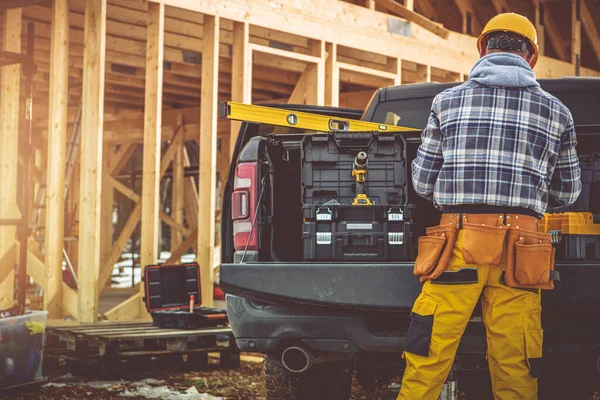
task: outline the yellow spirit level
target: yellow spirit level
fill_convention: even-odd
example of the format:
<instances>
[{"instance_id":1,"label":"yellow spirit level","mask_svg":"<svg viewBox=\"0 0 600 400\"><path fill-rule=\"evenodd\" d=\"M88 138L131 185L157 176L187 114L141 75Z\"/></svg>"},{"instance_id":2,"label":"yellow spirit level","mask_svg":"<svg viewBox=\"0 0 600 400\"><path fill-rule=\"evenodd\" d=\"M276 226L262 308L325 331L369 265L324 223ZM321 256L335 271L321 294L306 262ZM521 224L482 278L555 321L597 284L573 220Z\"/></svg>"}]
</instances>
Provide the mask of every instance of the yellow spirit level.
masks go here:
<instances>
[{"instance_id":1,"label":"yellow spirit level","mask_svg":"<svg viewBox=\"0 0 600 400\"><path fill-rule=\"evenodd\" d=\"M414 131L418 129L357 120L341 118L336 117L269 107L239 103L228 101L221 101L219 105L219 115L221 119L229 119L257 123L267 124L275 126L287 127L303 129L311 131L324 132L334 131L345 132L363 132L367 131L392 132Z\"/></svg>"}]
</instances>

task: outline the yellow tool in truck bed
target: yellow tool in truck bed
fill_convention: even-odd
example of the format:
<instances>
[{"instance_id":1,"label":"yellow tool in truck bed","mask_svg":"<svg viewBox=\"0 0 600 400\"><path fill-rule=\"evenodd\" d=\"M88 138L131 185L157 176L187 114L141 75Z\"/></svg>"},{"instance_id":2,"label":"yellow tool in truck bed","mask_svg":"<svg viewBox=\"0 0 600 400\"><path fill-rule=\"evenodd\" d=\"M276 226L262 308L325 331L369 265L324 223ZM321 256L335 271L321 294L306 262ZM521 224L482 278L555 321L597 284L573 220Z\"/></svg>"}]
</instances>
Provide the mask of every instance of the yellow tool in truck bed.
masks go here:
<instances>
[{"instance_id":1,"label":"yellow tool in truck bed","mask_svg":"<svg viewBox=\"0 0 600 400\"><path fill-rule=\"evenodd\" d=\"M336 117L263 106L245 104L228 101L222 101L219 105L219 115L222 119L226 118L234 120L266 124L285 127L289 127L321 132L337 131L342 132L363 132L370 131L391 132L414 131L418 129L357 120L340 118Z\"/></svg>"}]
</instances>

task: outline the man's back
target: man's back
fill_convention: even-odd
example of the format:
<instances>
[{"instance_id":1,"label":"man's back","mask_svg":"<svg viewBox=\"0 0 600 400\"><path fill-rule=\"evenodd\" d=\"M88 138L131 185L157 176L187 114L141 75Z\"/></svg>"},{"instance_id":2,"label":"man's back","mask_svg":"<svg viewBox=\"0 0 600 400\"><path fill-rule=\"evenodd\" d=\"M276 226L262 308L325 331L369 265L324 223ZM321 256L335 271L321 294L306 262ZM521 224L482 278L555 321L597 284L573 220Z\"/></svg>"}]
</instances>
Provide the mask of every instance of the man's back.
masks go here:
<instances>
[{"instance_id":1,"label":"man's back","mask_svg":"<svg viewBox=\"0 0 600 400\"><path fill-rule=\"evenodd\" d=\"M521 66L525 61L514 55L500 53L486 57L477 65L466 83L440 93L434 100L429 124L424 135L424 143L414 164L418 191L427 197L432 196L437 206L450 206L470 204L516 207L527 209L538 215L543 215L548 205L555 207L570 204L577 198L580 190L572 186L579 182L579 169L575 150L576 140L573 122L570 112L559 100L542 90L528 68ZM433 183L432 171L440 171Z\"/></svg>"}]
</instances>

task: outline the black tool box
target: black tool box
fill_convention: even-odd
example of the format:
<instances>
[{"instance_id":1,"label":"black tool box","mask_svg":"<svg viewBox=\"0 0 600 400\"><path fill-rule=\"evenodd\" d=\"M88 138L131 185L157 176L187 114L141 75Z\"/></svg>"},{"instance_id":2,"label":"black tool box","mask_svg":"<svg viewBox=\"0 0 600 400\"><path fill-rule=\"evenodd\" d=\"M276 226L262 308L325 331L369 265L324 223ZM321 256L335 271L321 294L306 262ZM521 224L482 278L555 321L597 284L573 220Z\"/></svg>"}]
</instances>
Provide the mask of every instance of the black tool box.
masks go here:
<instances>
[{"instance_id":1,"label":"black tool box","mask_svg":"<svg viewBox=\"0 0 600 400\"><path fill-rule=\"evenodd\" d=\"M400 134L380 134L376 132L337 132L326 134L306 135L302 142L302 184L303 188L302 203L307 204L321 205L333 199L341 204L351 204L356 194L356 180L352 173L353 163L358 153L363 150L368 156L368 163L365 187L368 197L374 205L404 205L406 201L407 168L405 138Z\"/></svg>"},{"instance_id":2,"label":"black tool box","mask_svg":"<svg viewBox=\"0 0 600 400\"><path fill-rule=\"evenodd\" d=\"M307 135L302 142L303 227L302 228L303 256L305 261L397 261L410 259L413 255L411 228L411 217L413 206L407 204L406 188L407 180L407 171L405 138L400 134L372 132L337 132L325 134ZM364 182L360 182L354 173L355 169L364 170ZM355 204L358 193L364 193L368 201ZM357 165L359 157L363 165Z\"/></svg>"},{"instance_id":3,"label":"black tool box","mask_svg":"<svg viewBox=\"0 0 600 400\"><path fill-rule=\"evenodd\" d=\"M152 315L154 325L163 328L188 329L226 325L228 321L225 309L201 307L201 291L199 273L199 266L196 262L186 264L162 265L149 265L144 270L144 281L145 295L144 300L147 310ZM193 311L190 313L190 304Z\"/></svg>"},{"instance_id":4,"label":"black tool box","mask_svg":"<svg viewBox=\"0 0 600 400\"><path fill-rule=\"evenodd\" d=\"M302 236L305 260L334 261L397 261L410 259L413 255L411 246L407 245L411 240L411 229L410 215L413 208L401 206L384 206L380 205L368 206L338 205L331 204L322 206L307 205L303 206L304 220Z\"/></svg>"},{"instance_id":5,"label":"black tool box","mask_svg":"<svg viewBox=\"0 0 600 400\"><path fill-rule=\"evenodd\" d=\"M600 223L600 153L593 153L589 154L584 154L579 156L581 174L582 190L576 202L570 206L559 210L562 212L589 212L594 214L594 223Z\"/></svg>"}]
</instances>

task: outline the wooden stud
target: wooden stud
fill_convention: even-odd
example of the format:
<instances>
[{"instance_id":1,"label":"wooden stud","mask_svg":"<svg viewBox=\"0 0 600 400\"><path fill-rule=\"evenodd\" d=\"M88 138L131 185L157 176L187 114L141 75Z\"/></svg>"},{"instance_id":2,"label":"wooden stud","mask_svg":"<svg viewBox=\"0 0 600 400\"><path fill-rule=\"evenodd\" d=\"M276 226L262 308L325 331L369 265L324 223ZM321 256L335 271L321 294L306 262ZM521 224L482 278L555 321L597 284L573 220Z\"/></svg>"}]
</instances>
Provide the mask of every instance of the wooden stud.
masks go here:
<instances>
[{"instance_id":1,"label":"wooden stud","mask_svg":"<svg viewBox=\"0 0 600 400\"><path fill-rule=\"evenodd\" d=\"M550 8L545 6L543 14L544 20L544 25L551 43L559 59L565 61L569 60L569 56L567 52L564 39L550 12Z\"/></svg>"},{"instance_id":2,"label":"wooden stud","mask_svg":"<svg viewBox=\"0 0 600 400\"><path fill-rule=\"evenodd\" d=\"M414 0L403 0L404 6L410 11L414 12Z\"/></svg>"},{"instance_id":3,"label":"wooden stud","mask_svg":"<svg viewBox=\"0 0 600 400\"><path fill-rule=\"evenodd\" d=\"M378 4L389 11L399 16L424 28L443 38L447 38L449 34L449 30L438 24L419 14L414 12L414 8L410 9L404 5L395 0L375 0L377 4Z\"/></svg>"},{"instance_id":4,"label":"wooden stud","mask_svg":"<svg viewBox=\"0 0 600 400\"><path fill-rule=\"evenodd\" d=\"M249 104L252 102L252 60L251 53L249 49L249 26L248 22L234 22L233 27L232 61L231 82L231 101ZM238 135L241 125L241 121L230 121L229 153L230 157L234 150Z\"/></svg>"},{"instance_id":5,"label":"wooden stud","mask_svg":"<svg viewBox=\"0 0 600 400\"><path fill-rule=\"evenodd\" d=\"M472 35L477 36L481 32L483 27L478 18L471 0L454 0L454 1L460 12L462 16L463 20L463 33ZM468 24L470 18L470 31Z\"/></svg>"},{"instance_id":6,"label":"wooden stud","mask_svg":"<svg viewBox=\"0 0 600 400\"><path fill-rule=\"evenodd\" d=\"M217 130L218 84L218 71L219 59L218 55L219 33L219 17L204 15L204 40L202 70L202 78L200 116L201 125L199 142L200 146L199 181L198 235L198 260L200 267L200 277L202 288L202 306L213 306L213 274L212 265L215 237L216 175Z\"/></svg>"},{"instance_id":7,"label":"wooden stud","mask_svg":"<svg viewBox=\"0 0 600 400\"><path fill-rule=\"evenodd\" d=\"M417 7L422 15L434 21L438 21L440 20L436 10L434 6L432 5L431 0L418 0L416 4Z\"/></svg>"},{"instance_id":8,"label":"wooden stud","mask_svg":"<svg viewBox=\"0 0 600 400\"><path fill-rule=\"evenodd\" d=\"M495 10L497 14L509 12L511 10L510 9L508 5L507 0L492 0L493 5Z\"/></svg>"},{"instance_id":9,"label":"wooden stud","mask_svg":"<svg viewBox=\"0 0 600 400\"><path fill-rule=\"evenodd\" d=\"M17 193L19 186L17 178L19 148L18 144L19 120L21 68L19 64L2 67L0 77L0 203L0 218L20 218L20 212L17 205ZM13 306L14 292L14 264L9 264L8 260L17 258L5 258L6 253L12 251L16 236L16 228L12 226L0 226L0 261L4 258L8 262L4 265L0 265L0 269L9 271L4 280L0 280L0 309L6 309ZM2 36L3 50L19 53L21 52L22 14L22 8L4 10L4 22Z\"/></svg>"},{"instance_id":10,"label":"wooden stud","mask_svg":"<svg viewBox=\"0 0 600 400\"><path fill-rule=\"evenodd\" d=\"M177 136L175 144L177 146L175 156L172 163L173 167L172 188L172 200L171 204L172 210L172 219L178 224L183 226L184 220L184 156L183 154L185 145L183 131L182 134ZM171 251L175 250L183 240L183 237L180 230L172 229L171 234ZM180 126L183 124L182 120Z\"/></svg>"},{"instance_id":11,"label":"wooden stud","mask_svg":"<svg viewBox=\"0 0 600 400\"><path fill-rule=\"evenodd\" d=\"M326 48L327 58L325 64L325 105L335 107L339 107L339 68L337 64L338 55L337 52L337 43L326 43Z\"/></svg>"},{"instance_id":12,"label":"wooden stud","mask_svg":"<svg viewBox=\"0 0 600 400\"><path fill-rule=\"evenodd\" d=\"M365 0L365 7L371 10L375 10L375 4L376 6L375 0Z\"/></svg>"},{"instance_id":13,"label":"wooden stud","mask_svg":"<svg viewBox=\"0 0 600 400\"><path fill-rule=\"evenodd\" d=\"M67 285L66 283L62 282L61 287L62 285L62 302L61 311L63 315L67 315L77 319L78 313L78 293Z\"/></svg>"},{"instance_id":14,"label":"wooden stud","mask_svg":"<svg viewBox=\"0 0 600 400\"><path fill-rule=\"evenodd\" d=\"M319 55L319 61L315 64L308 64L305 69L306 79L306 104L317 105L321 106L324 105L325 85L325 64L326 58L325 43L321 41L313 41L314 45L313 47L314 53Z\"/></svg>"},{"instance_id":15,"label":"wooden stud","mask_svg":"<svg viewBox=\"0 0 600 400\"><path fill-rule=\"evenodd\" d=\"M144 141L143 154L141 232L141 250L140 254L143 277L145 267L156 263L158 259L159 223L159 208L161 148L162 86L163 82L164 26L165 8L163 4L149 3L147 35L146 68L146 82L144 116ZM140 316L149 317L144 306L140 303Z\"/></svg>"},{"instance_id":16,"label":"wooden stud","mask_svg":"<svg viewBox=\"0 0 600 400\"><path fill-rule=\"evenodd\" d=\"M106 39L106 0L87 0L86 7L84 35L85 39L84 62L82 89L81 145L79 213L79 237L78 320L83 323L96 323L98 312L98 281L100 260L101 214L102 160L102 144L103 126L105 51Z\"/></svg>"},{"instance_id":17,"label":"wooden stud","mask_svg":"<svg viewBox=\"0 0 600 400\"><path fill-rule=\"evenodd\" d=\"M398 58L394 60L396 65L396 76L394 84L397 85L401 85L402 83L402 59Z\"/></svg>"},{"instance_id":18,"label":"wooden stud","mask_svg":"<svg viewBox=\"0 0 600 400\"><path fill-rule=\"evenodd\" d=\"M186 177L184 181L184 201L185 217L188 227L193 230L196 230L198 225L198 189L193 177ZM190 167L191 164L188 153L186 148L184 148L184 167Z\"/></svg>"},{"instance_id":19,"label":"wooden stud","mask_svg":"<svg viewBox=\"0 0 600 400\"><path fill-rule=\"evenodd\" d=\"M545 55L545 31L544 22L542 17L544 4L539 0L533 0L534 4L535 12L535 25L538 38L538 42L539 54L541 56Z\"/></svg>"},{"instance_id":20,"label":"wooden stud","mask_svg":"<svg viewBox=\"0 0 600 400\"><path fill-rule=\"evenodd\" d=\"M571 39L571 62L574 67L574 72L575 76L579 76L581 72L581 4L582 0L571 0L571 26L572 30Z\"/></svg>"},{"instance_id":21,"label":"wooden stud","mask_svg":"<svg viewBox=\"0 0 600 400\"><path fill-rule=\"evenodd\" d=\"M130 321L136 319L140 317L140 307L139 305L142 300L142 293L135 293L126 300L104 313L104 318L109 321Z\"/></svg>"},{"instance_id":22,"label":"wooden stud","mask_svg":"<svg viewBox=\"0 0 600 400\"><path fill-rule=\"evenodd\" d=\"M46 210L45 227L45 247L46 283L44 294L44 309L49 311L48 318L60 318L62 313L62 279L63 242L65 200L65 186L67 127L68 68L63 60L68 59L69 51L69 0L54 0L53 5L51 64L49 99L48 124Z\"/></svg>"},{"instance_id":23,"label":"wooden stud","mask_svg":"<svg viewBox=\"0 0 600 400\"><path fill-rule=\"evenodd\" d=\"M113 222L114 200L114 189L111 180L114 179L111 173L114 168L114 164L119 155L113 151L113 145L106 145L105 143L103 152L105 161L104 166L102 189L101 220L101 243L100 266L105 265L110 255L113 245ZM124 151L127 146L123 146L122 151Z\"/></svg>"},{"instance_id":24,"label":"wooden stud","mask_svg":"<svg viewBox=\"0 0 600 400\"><path fill-rule=\"evenodd\" d=\"M581 23L587 36L592 48L592 52L596 58L600 65L600 33L599 33L595 22L588 5L587 5L586 1L582 0L581 3Z\"/></svg>"}]
</instances>

